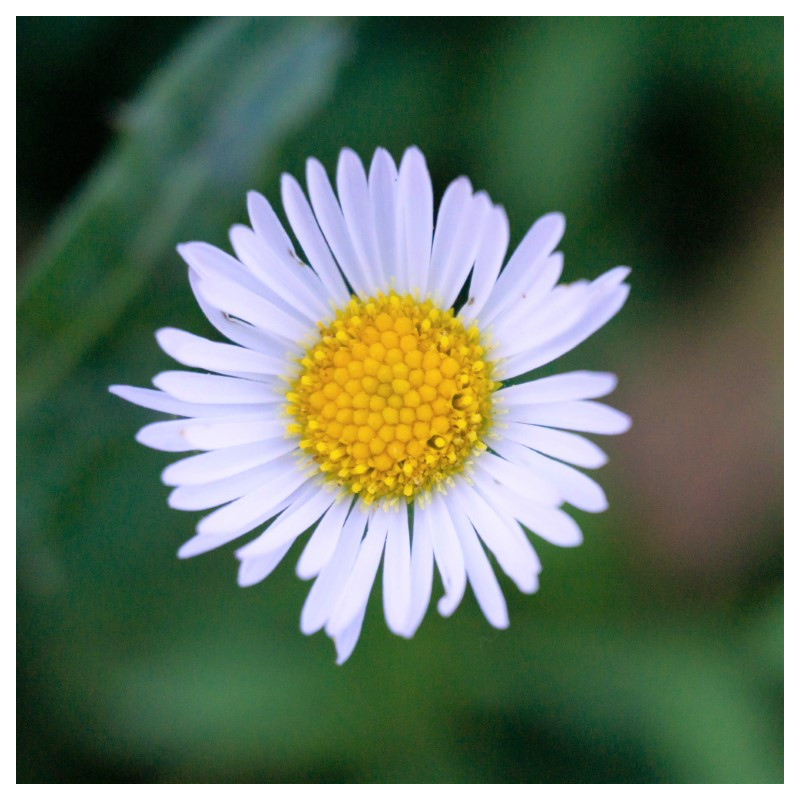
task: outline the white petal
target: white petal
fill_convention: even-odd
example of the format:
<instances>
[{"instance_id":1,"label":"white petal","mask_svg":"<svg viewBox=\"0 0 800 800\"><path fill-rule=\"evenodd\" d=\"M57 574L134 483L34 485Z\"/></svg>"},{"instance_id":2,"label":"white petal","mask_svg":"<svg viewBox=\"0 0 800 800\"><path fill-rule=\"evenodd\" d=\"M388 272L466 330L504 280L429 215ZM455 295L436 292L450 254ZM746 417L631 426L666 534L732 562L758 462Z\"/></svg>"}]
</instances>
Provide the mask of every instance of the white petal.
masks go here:
<instances>
[{"instance_id":1,"label":"white petal","mask_svg":"<svg viewBox=\"0 0 800 800\"><path fill-rule=\"evenodd\" d=\"M211 304L227 314L247 322L277 339L295 343L304 341L313 328L310 322L302 322L266 299L236 282L221 278L201 276L197 287L200 294Z\"/></svg>"},{"instance_id":2,"label":"white petal","mask_svg":"<svg viewBox=\"0 0 800 800\"><path fill-rule=\"evenodd\" d=\"M572 401L548 404L531 404L510 406L504 419L530 424L546 426L591 433L606 434L617 434L626 432L630 428L631 420L627 415L606 405L593 401Z\"/></svg>"},{"instance_id":3,"label":"white petal","mask_svg":"<svg viewBox=\"0 0 800 800\"><path fill-rule=\"evenodd\" d=\"M261 296L266 296L270 295L267 289L235 258L214 246L203 242L190 242L178 245L177 250L179 254L197 275L205 279L214 278L233 282L248 290Z\"/></svg>"},{"instance_id":4,"label":"white petal","mask_svg":"<svg viewBox=\"0 0 800 800\"><path fill-rule=\"evenodd\" d=\"M304 317L313 323L331 312L324 300L325 292L317 277L308 268L296 261L289 266L282 262L253 231L242 225L236 225L231 228L229 235L231 243L237 256L253 275L289 306L302 313ZM300 278L304 270L317 286L317 291L310 291L306 281Z\"/></svg>"},{"instance_id":5,"label":"white petal","mask_svg":"<svg viewBox=\"0 0 800 800\"><path fill-rule=\"evenodd\" d=\"M558 490L549 479L530 470L510 462L491 453L484 452L474 461L475 469L484 470L497 482L533 498L540 502L551 505L558 505L564 500Z\"/></svg>"},{"instance_id":6,"label":"white petal","mask_svg":"<svg viewBox=\"0 0 800 800\"><path fill-rule=\"evenodd\" d=\"M333 503L335 497L328 486L312 486L306 495L282 513L261 536L239 549L236 553L237 558L243 560L264 555L278 549L286 543L291 543L317 521Z\"/></svg>"},{"instance_id":7,"label":"white petal","mask_svg":"<svg viewBox=\"0 0 800 800\"><path fill-rule=\"evenodd\" d=\"M198 274L189 269L189 282L196 300L199 306L211 324L229 340L249 349L260 352L272 357L288 361L292 354L298 355L300 351L298 344L282 338L275 337L219 309L207 300L200 291L201 280Z\"/></svg>"},{"instance_id":8,"label":"white petal","mask_svg":"<svg viewBox=\"0 0 800 800\"><path fill-rule=\"evenodd\" d=\"M517 523L505 519L497 510L493 510L479 493L462 480L451 491L454 501L463 503L463 508L470 521L487 547L495 556L500 567L514 582L522 592L533 593L538 587L537 576L541 568L532 547L517 526L517 531L512 529Z\"/></svg>"},{"instance_id":9,"label":"white petal","mask_svg":"<svg viewBox=\"0 0 800 800\"><path fill-rule=\"evenodd\" d=\"M352 653L359 638L366 610L366 604L360 613L341 634L333 638L337 653L337 657L336 661L337 665L341 665L347 661Z\"/></svg>"},{"instance_id":10,"label":"white petal","mask_svg":"<svg viewBox=\"0 0 800 800\"><path fill-rule=\"evenodd\" d=\"M267 246L273 254L285 264L290 265L296 262L297 257L292 242L268 200L258 192L250 191L247 195L248 214L254 231Z\"/></svg>"},{"instance_id":11,"label":"white petal","mask_svg":"<svg viewBox=\"0 0 800 800\"><path fill-rule=\"evenodd\" d=\"M195 450L195 446L188 441L183 434L186 424L186 420L171 420L152 423L145 426L138 431L135 438L137 442L153 449L169 452L183 452Z\"/></svg>"},{"instance_id":12,"label":"white petal","mask_svg":"<svg viewBox=\"0 0 800 800\"><path fill-rule=\"evenodd\" d=\"M459 315L465 323L471 322L480 313L491 292L496 280L508 246L510 233L507 215L502 207L496 206L489 211L482 232L482 237L469 287L468 298Z\"/></svg>"},{"instance_id":13,"label":"white petal","mask_svg":"<svg viewBox=\"0 0 800 800\"><path fill-rule=\"evenodd\" d=\"M527 468L543 475L557 487L565 501L586 512L597 513L607 510L608 505L607 500L601 487L591 478L567 465L549 458L508 440L503 440L494 444L496 452L511 462Z\"/></svg>"},{"instance_id":14,"label":"white petal","mask_svg":"<svg viewBox=\"0 0 800 800\"><path fill-rule=\"evenodd\" d=\"M578 435L554 429L512 422L508 422L501 428L496 428L495 433L502 438L506 438L537 451L575 465L592 469L602 467L608 460L606 454L594 443Z\"/></svg>"},{"instance_id":15,"label":"white petal","mask_svg":"<svg viewBox=\"0 0 800 800\"><path fill-rule=\"evenodd\" d=\"M194 367L225 374L246 373L277 375L285 373L287 366L285 360L272 357L259 352L229 344L213 342L196 335L172 328L162 328L156 332L157 341L163 350L174 359L185 366Z\"/></svg>"},{"instance_id":16,"label":"white petal","mask_svg":"<svg viewBox=\"0 0 800 800\"><path fill-rule=\"evenodd\" d=\"M350 296L338 267L335 262L312 211L300 186L292 176L284 174L281 179L281 190L284 209L296 236L308 260L327 289L334 303L340 306L346 303Z\"/></svg>"},{"instance_id":17,"label":"white petal","mask_svg":"<svg viewBox=\"0 0 800 800\"><path fill-rule=\"evenodd\" d=\"M269 483L222 507L200 520L197 526L198 534L215 535L229 533L234 537L246 533L269 519L285 507L285 500L308 481L308 477L299 469L285 469L276 475Z\"/></svg>"},{"instance_id":18,"label":"white petal","mask_svg":"<svg viewBox=\"0 0 800 800\"><path fill-rule=\"evenodd\" d=\"M307 182L312 205L316 218L329 246L346 277L357 294L364 298L370 295L370 286L364 273L350 237L348 229L325 170L317 160L312 158L307 160Z\"/></svg>"},{"instance_id":19,"label":"white petal","mask_svg":"<svg viewBox=\"0 0 800 800\"><path fill-rule=\"evenodd\" d=\"M539 504L527 497L507 489L500 491L500 496L505 507L511 515L532 532L554 545L562 547L572 547L580 545L583 539L579 526L567 513L560 509Z\"/></svg>"},{"instance_id":20,"label":"white petal","mask_svg":"<svg viewBox=\"0 0 800 800\"><path fill-rule=\"evenodd\" d=\"M407 511L404 503L400 508L387 514L388 533L384 555L383 578L383 596L384 612L388 628L397 635L405 636L411 602L410 550Z\"/></svg>"},{"instance_id":21,"label":"white petal","mask_svg":"<svg viewBox=\"0 0 800 800\"><path fill-rule=\"evenodd\" d=\"M282 437L214 450L185 458L166 467L162 473L161 478L166 485L177 486L186 484L195 485L222 479L250 469L256 466L282 458L280 464L286 467L292 465L291 454L297 450L297 441Z\"/></svg>"},{"instance_id":22,"label":"white petal","mask_svg":"<svg viewBox=\"0 0 800 800\"><path fill-rule=\"evenodd\" d=\"M374 217L370 200L366 174L358 156L348 148L344 148L340 153L337 170L337 188L342 210L355 251L357 255L371 295L384 287L382 272L380 268Z\"/></svg>"},{"instance_id":23,"label":"white petal","mask_svg":"<svg viewBox=\"0 0 800 800\"><path fill-rule=\"evenodd\" d=\"M449 494L444 497L462 548L467 575L480 608L491 625L501 629L508 627L509 622L506 603L490 564L467 517L457 501Z\"/></svg>"},{"instance_id":24,"label":"white petal","mask_svg":"<svg viewBox=\"0 0 800 800\"><path fill-rule=\"evenodd\" d=\"M228 528L224 530L200 530L200 525L196 535L185 543L178 551L178 558L187 558L204 553L217 548L232 541L281 511L294 500L299 493L299 490L283 497L278 501L269 506L262 504L262 514L249 527L237 528ZM230 505L223 507L230 509Z\"/></svg>"},{"instance_id":25,"label":"white petal","mask_svg":"<svg viewBox=\"0 0 800 800\"><path fill-rule=\"evenodd\" d=\"M181 371L168 371L160 373L153 378L154 385L180 400L197 403L226 404L245 404L274 402L276 398L275 390L270 383L239 378Z\"/></svg>"},{"instance_id":26,"label":"white petal","mask_svg":"<svg viewBox=\"0 0 800 800\"><path fill-rule=\"evenodd\" d=\"M305 580L316 577L328 562L333 554L343 525L352 504L350 496L333 504L319 522L311 536L299 560L296 570L298 576Z\"/></svg>"},{"instance_id":27,"label":"white petal","mask_svg":"<svg viewBox=\"0 0 800 800\"><path fill-rule=\"evenodd\" d=\"M431 258L430 271L427 288L428 294L439 299L445 286L445 277L462 224L472 201L472 187L470 181L463 176L450 183L443 195L437 216ZM424 292L427 287L421 287Z\"/></svg>"},{"instance_id":28,"label":"white petal","mask_svg":"<svg viewBox=\"0 0 800 800\"><path fill-rule=\"evenodd\" d=\"M264 485L273 477L275 470L274 464L267 463L238 474L207 483L193 485L189 484L177 487L171 492L168 498L168 505L172 508L183 510L203 510L222 505L245 495L257 488Z\"/></svg>"},{"instance_id":29,"label":"white petal","mask_svg":"<svg viewBox=\"0 0 800 800\"><path fill-rule=\"evenodd\" d=\"M436 563L442 580L445 594L438 602L437 609L442 616L449 617L461 602L466 586L466 571L460 543L442 495L435 494L427 507L421 510L417 521L429 529Z\"/></svg>"},{"instance_id":30,"label":"white petal","mask_svg":"<svg viewBox=\"0 0 800 800\"><path fill-rule=\"evenodd\" d=\"M252 404L217 404L191 403L177 399L166 393L150 389L120 385L109 386L109 391L127 401L145 408L184 417L236 417L242 419L247 419L263 417L271 408L262 403Z\"/></svg>"},{"instance_id":31,"label":"white petal","mask_svg":"<svg viewBox=\"0 0 800 800\"><path fill-rule=\"evenodd\" d=\"M545 267L548 258L562 237L565 227L565 221L562 214L552 213L541 218L533 225L517 248L497 280L486 303L478 316L482 326L487 326L509 306L520 299L523 293L542 296L555 284L561 271L550 266Z\"/></svg>"},{"instance_id":32,"label":"white petal","mask_svg":"<svg viewBox=\"0 0 800 800\"><path fill-rule=\"evenodd\" d=\"M385 291L391 289L397 273L399 261L398 240L398 229L397 184L398 172L393 160L386 150L378 148L375 152L370 168L369 181L369 191L375 225L380 263L380 273L382 280L380 287Z\"/></svg>"},{"instance_id":33,"label":"white petal","mask_svg":"<svg viewBox=\"0 0 800 800\"><path fill-rule=\"evenodd\" d=\"M550 403L568 400L581 400L601 397L613 391L617 384L616 376L611 373L576 371L542 378L502 389L495 394L496 399L509 405L535 403Z\"/></svg>"},{"instance_id":34,"label":"white petal","mask_svg":"<svg viewBox=\"0 0 800 800\"><path fill-rule=\"evenodd\" d=\"M370 518L367 533L361 544L351 572L345 584L338 602L325 628L327 634L334 638L342 634L354 620L363 615L375 578L383 551L388 529L385 514L378 512Z\"/></svg>"},{"instance_id":35,"label":"white petal","mask_svg":"<svg viewBox=\"0 0 800 800\"><path fill-rule=\"evenodd\" d=\"M596 300L577 323L563 333L529 351L523 352L501 364L497 376L503 380L525 373L549 363L577 346L608 322L621 308L627 298L630 288L626 283L606 291L599 292Z\"/></svg>"},{"instance_id":36,"label":"white petal","mask_svg":"<svg viewBox=\"0 0 800 800\"><path fill-rule=\"evenodd\" d=\"M427 283L430 263L433 226L433 190L424 157L417 147L406 149L400 165L398 184L398 197L400 213L403 224L405 251L405 267L398 271L398 290L402 293L412 291L422 292Z\"/></svg>"},{"instance_id":37,"label":"white petal","mask_svg":"<svg viewBox=\"0 0 800 800\"><path fill-rule=\"evenodd\" d=\"M442 307L447 308L452 306L465 283L475 261L481 240L484 223L491 208L491 202L486 192L479 192L473 198L461 224L456 245L453 250L452 257L446 268L442 289L440 294Z\"/></svg>"},{"instance_id":38,"label":"white petal","mask_svg":"<svg viewBox=\"0 0 800 800\"><path fill-rule=\"evenodd\" d=\"M427 524L419 524L419 519L424 519L426 515L419 511L419 503L415 504L413 532L411 547L411 605L406 628L407 635L411 638L419 627L426 613L431 597L433 573L433 551L430 532Z\"/></svg>"},{"instance_id":39,"label":"white petal","mask_svg":"<svg viewBox=\"0 0 800 800\"><path fill-rule=\"evenodd\" d=\"M184 428L184 437L195 449L210 450L225 448L277 438L286 438L286 419L265 418L262 414L262 418L245 420L222 418L218 420L201 419L188 422Z\"/></svg>"},{"instance_id":40,"label":"white petal","mask_svg":"<svg viewBox=\"0 0 800 800\"><path fill-rule=\"evenodd\" d=\"M354 505L342 528L332 557L322 570L313 585L305 602L301 615L300 625L302 633L309 635L324 627L334 609L353 566L367 522L367 515Z\"/></svg>"},{"instance_id":41,"label":"white petal","mask_svg":"<svg viewBox=\"0 0 800 800\"><path fill-rule=\"evenodd\" d=\"M237 578L237 582L240 587L248 587L254 585L263 580L277 567L293 544L293 540L264 555L243 561L240 565Z\"/></svg>"}]
</instances>

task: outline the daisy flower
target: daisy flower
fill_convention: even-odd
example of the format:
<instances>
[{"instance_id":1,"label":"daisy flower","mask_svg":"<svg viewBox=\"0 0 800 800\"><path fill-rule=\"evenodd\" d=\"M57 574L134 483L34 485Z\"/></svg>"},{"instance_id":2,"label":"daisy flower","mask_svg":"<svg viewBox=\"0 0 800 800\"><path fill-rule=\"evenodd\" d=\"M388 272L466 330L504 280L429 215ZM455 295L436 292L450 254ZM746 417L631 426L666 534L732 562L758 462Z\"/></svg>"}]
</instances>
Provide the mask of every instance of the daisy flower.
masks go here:
<instances>
[{"instance_id":1,"label":"daisy flower","mask_svg":"<svg viewBox=\"0 0 800 800\"><path fill-rule=\"evenodd\" d=\"M235 258L204 242L179 245L193 292L208 320L230 343L217 342L169 327L155 334L164 352L193 371L163 371L153 379L156 390L114 385L110 391L131 402L178 418L145 425L136 436L139 443L168 452L202 451L169 465L162 474L172 508L193 511L212 509L177 553L184 558L207 552L266 525L256 537L237 550L239 584L247 587L268 577L301 535L313 528L296 566L299 577L314 581L300 616L305 635L323 629L334 640L339 664L353 652L381 561L383 609L390 631L411 638L427 612L436 567L445 592L436 606L443 616L455 612L468 582L490 625L508 627L507 606L487 553L523 593L536 592L540 565L528 533L560 546L579 545L582 532L561 505L598 513L608 506L601 487L576 467L594 469L606 463L605 453L578 433L617 434L630 427L627 415L595 401L616 387L613 374L583 371L531 379L535 371L581 343L614 316L628 297L627 268L617 267L594 280L558 285L564 257L554 250L565 229L564 217L555 213L538 219L503 267L509 240L507 214L462 176L451 183L441 199L434 229L434 191L422 152L410 147L398 167L384 149L376 150L368 175L354 151L343 149L337 165L336 193L318 160L307 161L307 197L293 176L282 176L282 205L303 258L266 198L254 192L247 195L251 228L238 224L229 231Z\"/></svg>"}]
</instances>

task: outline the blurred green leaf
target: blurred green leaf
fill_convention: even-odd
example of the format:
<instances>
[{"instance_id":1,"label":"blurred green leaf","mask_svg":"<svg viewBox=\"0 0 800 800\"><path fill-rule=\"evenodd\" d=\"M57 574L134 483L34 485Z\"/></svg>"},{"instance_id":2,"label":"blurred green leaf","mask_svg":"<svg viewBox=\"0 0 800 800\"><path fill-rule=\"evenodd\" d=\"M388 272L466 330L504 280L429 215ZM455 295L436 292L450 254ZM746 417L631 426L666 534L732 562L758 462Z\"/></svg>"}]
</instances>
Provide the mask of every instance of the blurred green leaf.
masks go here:
<instances>
[{"instance_id":1,"label":"blurred green leaf","mask_svg":"<svg viewBox=\"0 0 800 800\"><path fill-rule=\"evenodd\" d=\"M18 309L18 408L21 417L32 411L41 397L60 382L94 343L107 334L133 296L142 290L148 275L170 255L175 243L220 220L220 211L242 195L291 132L300 126L327 96L347 50L346 27L333 21L291 22L234 19L209 23L156 76L119 119L120 140L50 232L20 291Z\"/></svg>"}]
</instances>

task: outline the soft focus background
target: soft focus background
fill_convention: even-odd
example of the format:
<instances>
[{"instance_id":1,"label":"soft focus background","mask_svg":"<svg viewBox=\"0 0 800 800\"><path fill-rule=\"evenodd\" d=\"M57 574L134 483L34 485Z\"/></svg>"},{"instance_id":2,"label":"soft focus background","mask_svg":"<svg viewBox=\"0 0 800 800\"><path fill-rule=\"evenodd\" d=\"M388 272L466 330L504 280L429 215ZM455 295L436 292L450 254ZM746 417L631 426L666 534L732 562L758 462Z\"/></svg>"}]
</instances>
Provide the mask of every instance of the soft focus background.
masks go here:
<instances>
[{"instance_id":1,"label":"soft focus background","mask_svg":"<svg viewBox=\"0 0 800 800\"><path fill-rule=\"evenodd\" d=\"M783 23L781 19L258 20L40 18L18 20L18 779L22 782L131 781L776 782L783 778L782 374L783 370ZM489 628L469 591L453 618L443 621L432 608L412 642L388 633L375 590L360 643L346 666L336 668L331 642L299 633L299 614L308 588L293 572L300 546L263 585L237 589L234 545L184 563L174 556L200 516L169 510L158 473L172 458L134 443L134 432L156 416L107 394L108 383L144 384L171 363L156 347L153 330L170 324L218 339L195 305L174 244L196 238L226 247L226 228L246 219L245 192L255 187L277 202L282 170L302 177L309 154L333 170L339 149L348 144L368 160L380 144L398 157L413 142L425 152L439 198L449 180L464 173L509 211L514 245L540 214L559 209L567 215L565 280L590 277L622 262L633 267L631 299L616 320L549 371L583 368L615 371L621 385L610 401L635 419L628 435L603 440L611 461L598 475L612 506L600 516L577 513L586 543L574 551L536 543L544 567L539 594L525 597L501 576L512 620L508 632Z\"/></svg>"}]
</instances>

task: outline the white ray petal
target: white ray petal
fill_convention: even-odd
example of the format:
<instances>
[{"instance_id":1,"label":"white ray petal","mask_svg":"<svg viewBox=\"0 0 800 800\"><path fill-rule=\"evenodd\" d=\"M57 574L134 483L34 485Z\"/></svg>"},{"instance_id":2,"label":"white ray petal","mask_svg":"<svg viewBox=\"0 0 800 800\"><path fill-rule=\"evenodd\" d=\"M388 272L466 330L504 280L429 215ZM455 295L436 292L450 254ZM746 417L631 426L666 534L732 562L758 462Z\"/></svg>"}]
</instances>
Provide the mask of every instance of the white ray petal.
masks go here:
<instances>
[{"instance_id":1,"label":"white ray petal","mask_svg":"<svg viewBox=\"0 0 800 800\"><path fill-rule=\"evenodd\" d=\"M388 533L384 555L383 576L383 595L384 613L388 628L397 635L405 636L405 624L409 616L411 593L410 558L410 548L407 513L405 504L401 504L400 509L387 514Z\"/></svg>"},{"instance_id":2,"label":"white ray petal","mask_svg":"<svg viewBox=\"0 0 800 800\"><path fill-rule=\"evenodd\" d=\"M398 271L398 289L401 293L410 292L422 292L428 282L433 228L433 192L430 178L424 157L417 147L410 147L405 151L400 165L398 183L398 203L404 232L403 236L405 245L405 266Z\"/></svg>"},{"instance_id":3,"label":"white ray petal","mask_svg":"<svg viewBox=\"0 0 800 800\"><path fill-rule=\"evenodd\" d=\"M502 592L485 553L470 522L459 503L448 493L445 497L445 502L454 524L462 550L467 575L478 603L486 618L493 627L501 629L508 627L509 622L507 608Z\"/></svg>"},{"instance_id":4,"label":"white ray petal","mask_svg":"<svg viewBox=\"0 0 800 800\"><path fill-rule=\"evenodd\" d=\"M156 333L156 338L163 351L183 365L225 374L248 373L278 375L285 373L287 365L285 360L272 357L259 352L225 343L213 342L202 337L174 328L161 328Z\"/></svg>"},{"instance_id":5,"label":"white ray petal","mask_svg":"<svg viewBox=\"0 0 800 800\"><path fill-rule=\"evenodd\" d=\"M304 605L301 615L300 625L302 633L309 635L323 628L327 622L339 599L343 588L352 569L367 522L367 515L355 505L343 526L332 557L321 571L310 591Z\"/></svg>"},{"instance_id":6,"label":"white ray petal","mask_svg":"<svg viewBox=\"0 0 800 800\"><path fill-rule=\"evenodd\" d=\"M618 434L626 432L631 426L631 418L622 412L596 401L587 400L585 401L570 401L548 404L528 404L509 406L503 419L529 424L539 425L597 434Z\"/></svg>"},{"instance_id":7,"label":"white ray petal","mask_svg":"<svg viewBox=\"0 0 800 800\"><path fill-rule=\"evenodd\" d=\"M495 433L501 438L505 438L557 459L582 467L593 469L601 467L607 463L608 457L595 443L575 434L555 429L514 422L506 422L502 428L496 428Z\"/></svg>"},{"instance_id":8,"label":"white ray petal","mask_svg":"<svg viewBox=\"0 0 800 800\"><path fill-rule=\"evenodd\" d=\"M563 502L563 498L555 485L547 477L515 464L488 452L484 452L474 461L474 468L486 471L495 481L502 485L506 485L534 498L539 502L551 505L558 505Z\"/></svg>"},{"instance_id":9,"label":"white ray petal","mask_svg":"<svg viewBox=\"0 0 800 800\"><path fill-rule=\"evenodd\" d=\"M426 508L420 510L419 519L420 523L426 526L430 533L436 564L440 573L445 594L438 602L437 609L442 616L449 617L461 602L466 586L466 572L460 543L442 495L434 494Z\"/></svg>"},{"instance_id":10,"label":"white ray petal","mask_svg":"<svg viewBox=\"0 0 800 800\"><path fill-rule=\"evenodd\" d=\"M419 503L415 503L414 520L411 548L411 603L408 620L406 624L406 636L413 636L423 620L429 604L432 590L433 568L433 551L429 526L421 521L427 516L419 510Z\"/></svg>"},{"instance_id":11,"label":"white ray petal","mask_svg":"<svg viewBox=\"0 0 800 800\"><path fill-rule=\"evenodd\" d=\"M180 371L165 371L153 377L153 385L180 400L196 403L225 404L249 404L274 402L275 396L273 385L264 381L256 381L232 377Z\"/></svg>"},{"instance_id":12,"label":"white ray petal","mask_svg":"<svg viewBox=\"0 0 800 800\"><path fill-rule=\"evenodd\" d=\"M493 288L508 247L510 234L508 218L503 208L495 205L489 212L482 231L482 239L477 253L475 265L470 282L468 298L459 315L466 325L473 321L483 308Z\"/></svg>"},{"instance_id":13,"label":"white ray petal","mask_svg":"<svg viewBox=\"0 0 800 800\"><path fill-rule=\"evenodd\" d=\"M306 257L326 288L335 305L344 305L350 296L338 267L326 242L311 208L300 186L292 176L284 174L281 179L281 189L283 205L287 216Z\"/></svg>"},{"instance_id":14,"label":"white ray petal","mask_svg":"<svg viewBox=\"0 0 800 800\"><path fill-rule=\"evenodd\" d=\"M238 570L237 581L238 585L243 588L255 585L269 576L283 559L293 543L291 541L278 548L264 555L241 562Z\"/></svg>"},{"instance_id":15,"label":"white ray petal","mask_svg":"<svg viewBox=\"0 0 800 800\"><path fill-rule=\"evenodd\" d=\"M378 148L375 152L370 168L369 179L369 191L375 225L380 263L381 289L387 291L392 288L399 265L398 238L397 181L398 173L394 161L386 150Z\"/></svg>"},{"instance_id":16,"label":"white ray petal","mask_svg":"<svg viewBox=\"0 0 800 800\"><path fill-rule=\"evenodd\" d=\"M325 627L326 633L333 638L340 636L354 620L363 614L371 592L383 552L388 530L385 514L377 512L369 520L367 533L361 544L351 572L347 579L338 602Z\"/></svg>"},{"instance_id":17,"label":"white ray petal","mask_svg":"<svg viewBox=\"0 0 800 800\"><path fill-rule=\"evenodd\" d=\"M374 216L370 199L366 173L359 157L350 148L344 148L340 153L337 169L337 188L342 210L352 243L358 257L370 294L374 294L383 287L384 283L380 266Z\"/></svg>"},{"instance_id":18,"label":"white ray petal","mask_svg":"<svg viewBox=\"0 0 800 800\"><path fill-rule=\"evenodd\" d=\"M307 183L312 206L318 223L340 267L356 293L365 298L370 295L370 286L352 242L340 207L325 171L319 161L312 158L307 160Z\"/></svg>"},{"instance_id":19,"label":"white ray petal","mask_svg":"<svg viewBox=\"0 0 800 800\"><path fill-rule=\"evenodd\" d=\"M356 645L359 638L366 610L366 604L360 613L350 624L346 629L333 639L336 649L337 655L336 664L341 665L347 661L351 655Z\"/></svg>"},{"instance_id":20,"label":"white ray petal","mask_svg":"<svg viewBox=\"0 0 800 800\"><path fill-rule=\"evenodd\" d=\"M215 420L202 419L189 422L184 429L184 437L198 450L213 450L278 438L286 438L286 419L266 418L243 420L226 418Z\"/></svg>"},{"instance_id":21,"label":"white ray petal","mask_svg":"<svg viewBox=\"0 0 800 800\"><path fill-rule=\"evenodd\" d=\"M253 404L217 404L191 403L177 399L166 393L152 389L121 385L111 385L108 390L113 394L127 401L148 409L184 417L235 417L243 420L255 418L260 418L274 414L275 405L269 405L261 403Z\"/></svg>"},{"instance_id":22,"label":"white ray petal","mask_svg":"<svg viewBox=\"0 0 800 800\"><path fill-rule=\"evenodd\" d=\"M460 177L449 184L442 197L436 221L431 257L430 272L427 282L427 293L439 300L445 285L444 281L462 225L463 220L470 206L472 197L472 185L466 177Z\"/></svg>"},{"instance_id":23,"label":"white ray petal","mask_svg":"<svg viewBox=\"0 0 800 800\"><path fill-rule=\"evenodd\" d=\"M617 377L611 373L584 371L575 371L551 376L512 386L499 390L494 397L509 405L535 403L551 403L560 401L593 399L609 394L617 387Z\"/></svg>"},{"instance_id":24,"label":"white ray petal","mask_svg":"<svg viewBox=\"0 0 800 800\"><path fill-rule=\"evenodd\" d=\"M348 496L334 503L323 516L312 534L298 562L296 570L298 577L307 580L317 576L330 559L334 551L345 520L352 504L352 497Z\"/></svg>"}]
</instances>

